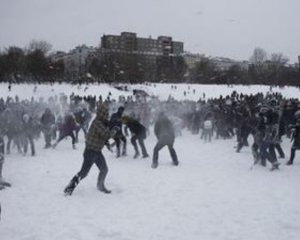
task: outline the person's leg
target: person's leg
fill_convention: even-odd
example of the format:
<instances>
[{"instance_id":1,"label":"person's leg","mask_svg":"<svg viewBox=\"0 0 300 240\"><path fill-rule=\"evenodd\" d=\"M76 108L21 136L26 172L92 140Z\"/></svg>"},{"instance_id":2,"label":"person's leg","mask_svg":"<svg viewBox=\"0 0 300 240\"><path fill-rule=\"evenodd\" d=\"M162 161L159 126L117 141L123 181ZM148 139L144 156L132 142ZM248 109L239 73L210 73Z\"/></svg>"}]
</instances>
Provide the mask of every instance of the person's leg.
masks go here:
<instances>
[{"instance_id":1,"label":"person's leg","mask_svg":"<svg viewBox=\"0 0 300 240\"><path fill-rule=\"evenodd\" d=\"M136 158L140 155L136 140L137 140L137 138L135 134L133 137L132 135L131 142L134 148L135 152L134 158Z\"/></svg>"},{"instance_id":2,"label":"person's leg","mask_svg":"<svg viewBox=\"0 0 300 240\"><path fill-rule=\"evenodd\" d=\"M51 134L51 129L46 129L42 132L44 133L45 144L45 148L49 148L51 145L51 137L52 139Z\"/></svg>"},{"instance_id":3,"label":"person's leg","mask_svg":"<svg viewBox=\"0 0 300 240\"><path fill-rule=\"evenodd\" d=\"M169 146L168 144L168 148L172 159L174 165L177 166L179 164L177 155L175 150L173 146L173 144L170 144Z\"/></svg>"},{"instance_id":4,"label":"person's leg","mask_svg":"<svg viewBox=\"0 0 300 240\"><path fill-rule=\"evenodd\" d=\"M125 156L127 152L127 140L125 136L123 135L122 134L121 138L120 138L123 143L122 155Z\"/></svg>"},{"instance_id":5,"label":"person's leg","mask_svg":"<svg viewBox=\"0 0 300 240\"><path fill-rule=\"evenodd\" d=\"M278 168L280 164L277 160L275 149L275 144L271 143L271 145L270 143L268 148L269 154L269 159L268 157L269 162L273 165L272 166L271 170L280 169Z\"/></svg>"},{"instance_id":6,"label":"person's leg","mask_svg":"<svg viewBox=\"0 0 300 240\"><path fill-rule=\"evenodd\" d=\"M276 143L275 146L276 150L278 151L280 159L281 158L285 158L285 155L281 146L280 143Z\"/></svg>"},{"instance_id":7,"label":"person's leg","mask_svg":"<svg viewBox=\"0 0 300 240\"><path fill-rule=\"evenodd\" d=\"M12 136L11 135L7 135L8 139L6 149L6 154L10 154L10 148L12 140Z\"/></svg>"},{"instance_id":8,"label":"person's leg","mask_svg":"<svg viewBox=\"0 0 300 240\"><path fill-rule=\"evenodd\" d=\"M72 142L72 148L75 149L76 149L75 142L76 144L76 138L73 131L72 130L69 134L70 138L71 136Z\"/></svg>"},{"instance_id":9,"label":"person's leg","mask_svg":"<svg viewBox=\"0 0 300 240\"><path fill-rule=\"evenodd\" d=\"M28 135L28 138L27 136L31 149L31 156L35 156L35 146L34 142L33 137L32 135Z\"/></svg>"},{"instance_id":10,"label":"person's leg","mask_svg":"<svg viewBox=\"0 0 300 240\"><path fill-rule=\"evenodd\" d=\"M138 139L139 145L140 145L143 157L144 158L149 157L149 156L146 149L144 142L144 139L139 137Z\"/></svg>"},{"instance_id":11,"label":"person's leg","mask_svg":"<svg viewBox=\"0 0 300 240\"><path fill-rule=\"evenodd\" d=\"M75 129L75 142L78 143L78 139L80 128L81 127L79 127Z\"/></svg>"},{"instance_id":12,"label":"person's leg","mask_svg":"<svg viewBox=\"0 0 300 240\"><path fill-rule=\"evenodd\" d=\"M158 164L159 151L166 145L164 144L159 141L158 141L153 150L152 165L151 167L153 168L157 168Z\"/></svg>"},{"instance_id":13,"label":"person's leg","mask_svg":"<svg viewBox=\"0 0 300 240\"><path fill-rule=\"evenodd\" d=\"M61 140L62 140L66 137L69 136L65 133L60 132L59 135L59 137L57 141L53 144L52 148L55 148Z\"/></svg>"},{"instance_id":14,"label":"person's leg","mask_svg":"<svg viewBox=\"0 0 300 240\"><path fill-rule=\"evenodd\" d=\"M3 176L2 177L2 172L4 161L4 151L5 147L4 145L4 141L2 137L0 137L0 181L2 180Z\"/></svg>"},{"instance_id":15,"label":"person's leg","mask_svg":"<svg viewBox=\"0 0 300 240\"><path fill-rule=\"evenodd\" d=\"M64 191L65 195L71 195L76 187L82 179L86 177L92 166L94 162L97 157L97 155L95 151L85 149L83 156L84 157L82 166L79 172L74 176L66 187Z\"/></svg>"},{"instance_id":16,"label":"person's leg","mask_svg":"<svg viewBox=\"0 0 300 240\"><path fill-rule=\"evenodd\" d=\"M108 169L105 158L102 153L103 152L99 152L98 154L97 152L97 157L95 163L100 171L98 175L97 186L98 190L105 193L111 193L111 191L106 188L105 185L105 179L107 175L108 171Z\"/></svg>"},{"instance_id":17,"label":"person's leg","mask_svg":"<svg viewBox=\"0 0 300 240\"><path fill-rule=\"evenodd\" d=\"M285 164L289 165L292 165L295 157L295 153L296 149L292 147L291 150L290 158L288 162Z\"/></svg>"},{"instance_id":18,"label":"person's leg","mask_svg":"<svg viewBox=\"0 0 300 240\"><path fill-rule=\"evenodd\" d=\"M262 166L266 166L266 159L268 159L269 158L267 148L267 144L263 142L260 146L260 155L261 159L259 160L261 160L261 164Z\"/></svg>"},{"instance_id":19,"label":"person's leg","mask_svg":"<svg viewBox=\"0 0 300 240\"><path fill-rule=\"evenodd\" d=\"M119 158L120 156L120 138L119 137L115 137L114 140L116 144L116 157Z\"/></svg>"}]
</instances>

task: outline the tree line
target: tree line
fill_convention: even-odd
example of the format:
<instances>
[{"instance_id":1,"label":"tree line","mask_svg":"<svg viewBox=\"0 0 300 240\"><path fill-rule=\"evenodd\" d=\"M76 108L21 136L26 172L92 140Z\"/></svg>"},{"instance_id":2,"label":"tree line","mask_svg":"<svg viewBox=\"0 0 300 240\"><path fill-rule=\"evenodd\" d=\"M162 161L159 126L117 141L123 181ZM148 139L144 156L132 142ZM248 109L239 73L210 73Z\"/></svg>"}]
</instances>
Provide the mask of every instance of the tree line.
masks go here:
<instances>
[{"instance_id":1,"label":"tree line","mask_svg":"<svg viewBox=\"0 0 300 240\"><path fill-rule=\"evenodd\" d=\"M300 71L299 66L292 66L287 64L289 60L280 53L272 53L269 57L266 51L261 48L255 48L251 57L250 56L248 67L244 68L238 64L233 64L228 69L224 70L219 69L217 65L210 58L204 58L196 64L190 73L190 80L195 83L216 84L246 84L244 85L257 84L283 86L289 85L292 86L300 86Z\"/></svg>"},{"instance_id":2,"label":"tree line","mask_svg":"<svg viewBox=\"0 0 300 240\"><path fill-rule=\"evenodd\" d=\"M220 69L214 61L210 58L204 57L192 67L188 68L183 56L157 56L154 62L148 62L135 55L108 54L104 57L100 57L95 54L89 57L85 63L76 74L66 67L63 60L53 61L51 54L52 45L45 41L37 41L33 40L26 48L12 46L0 52L0 82L13 82L17 83L28 82L46 83L47 82L69 82L73 83L96 82L105 82L109 83L118 82L130 83L153 82L159 82L176 83L185 82L207 84L258 84L283 86L287 85L296 86L300 86L300 74L299 67L292 66L287 64L288 59L281 54L272 54L268 57L266 51L260 48L255 48L252 55L249 60L249 64L246 69L239 64L233 64L227 69Z\"/></svg>"}]
</instances>

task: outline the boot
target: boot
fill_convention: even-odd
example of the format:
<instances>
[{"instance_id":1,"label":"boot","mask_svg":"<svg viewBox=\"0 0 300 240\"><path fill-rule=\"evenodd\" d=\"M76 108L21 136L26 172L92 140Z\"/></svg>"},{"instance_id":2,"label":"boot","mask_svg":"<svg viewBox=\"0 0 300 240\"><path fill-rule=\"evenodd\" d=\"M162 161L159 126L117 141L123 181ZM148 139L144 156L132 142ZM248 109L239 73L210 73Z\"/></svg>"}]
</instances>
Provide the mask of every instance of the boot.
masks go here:
<instances>
[{"instance_id":1,"label":"boot","mask_svg":"<svg viewBox=\"0 0 300 240\"><path fill-rule=\"evenodd\" d=\"M155 169L156 168L158 167L158 163L157 162L153 162L151 166L151 168Z\"/></svg>"},{"instance_id":2,"label":"boot","mask_svg":"<svg viewBox=\"0 0 300 240\"><path fill-rule=\"evenodd\" d=\"M279 167L280 163L276 161L277 162L272 163L272 167L271 167L270 171L277 170L279 170Z\"/></svg>"},{"instance_id":3,"label":"boot","mask_svg":"<svg viewBox=\"0 0 300 240\"><path fill-rule=\"evenodd\" d=\"M140 155L139 152L136 152L133 158L135 159Z\"/></svg>"},{"instance_id":4,"label":"boot","mask_svg":"<svg viewBox=\"0 0 300 240\"><path fill-rule=\"evenodd\" d=\"M64 190L65 197L66 196L71 196L74 190L78 184L80 180L80 179L76 174Z\"/></svg>"},{"instance_id":5,"label":"boot","mask_svg":"<svg viewBox=\"0 0 300 240\"><path fill-rule=\"evenodd\" d=\"M105 186L100 186L102 187L97 187L99 191L100 191L106 194L110 194L112 191L107 189Z\"/></svg>"},{"instance_id":6,"label":"boot","mask_svg":"<svg viewBox=\"0 0 300 240\"><path fill-rule=\"evenodd\" d=\"M104 181L107 174L107 173L100 172L98 176L97 187L98 190L106 194L110 194L111 192L111 190L108 190L105 186Z\"/></svg>"},{"instance_id":7,"label":"boot","mask_svg":"<svg viewBox=\"0 0 300 240\"><path fill-rule=\"evenodd\" d=\"M173 163L174 166L178 166L179 164L178 160L174 160Z\"/></svg>"},{"instance_id":8,"label":"boot","mask_svg":"<svg viewBox=\"0 0 300 240\"><path fill-rule=\"evenodd\" d=\"M293 165L293 161L291 160L290 160L285 164L288 165Z\"/></svg>"},{"instance_id":9,"label":"boot","mask_svg":"<svg viewBox=\"0 0 300 240\"><path fill-rule=\"evenodd\" d=\"M52 146L53 149L55 149L58 143L59 142L55 142Z\"/></svg>"},{"instance_id":10,"label":"boot","mask_svg":"<svg viewBox=\"0 0 300 240\"><path fill-rule=\"evenodd\" d=\"M44 147L44 149L49 149L51 146L51 144L47 143Z\"/></svg>"}]
</instances>

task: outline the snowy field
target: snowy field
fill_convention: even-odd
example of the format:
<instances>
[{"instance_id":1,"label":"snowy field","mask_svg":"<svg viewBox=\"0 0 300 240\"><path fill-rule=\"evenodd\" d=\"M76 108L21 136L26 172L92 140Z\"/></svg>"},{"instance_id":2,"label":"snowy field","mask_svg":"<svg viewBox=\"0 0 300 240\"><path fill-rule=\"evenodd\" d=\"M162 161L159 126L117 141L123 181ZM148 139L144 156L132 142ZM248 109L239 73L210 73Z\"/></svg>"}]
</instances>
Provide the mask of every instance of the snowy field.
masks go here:
<instances>
[{"instance_id":1,"label":"snowy field","mask_svg":"<svg viewBox=\"0 0 300 240\"><path fill-rule=\"evenodd\" d=\"M43 149L44 142L41 138L37 143L37 157L19 155L16 149L12 149L12 154L7 156L4 168L4 177L14 185L0 192L0 199L2 207L2 214L0 224L0 240L93 240L100 239L123 240L248 240L300 240L300 210L299 205L300 193L299 189L300 177L300 153L296 152L295 164L289 167L284 164L289 156L291 144L288 139L283 139L283 148L286 154L286 159L278 159L281 163L280 170L271 172L266 168L256 166L250 170L253 160L249 147L242 149L241 153L236 153L234 148L236 144L235 140L214 140L210 143L204 143L199 136L186 131L174 142L180 163L178 167L173 166L167 149L161 149L159 157L159 168L150 169L152 152L156 141L151 128L151 135L144 141L151 158L143 159L133 159L133 147L128 143L128 156L116 159L115 154L103 149L109 168L106 184L112 190L112 194L106 195L96 190L97 169L94 165L89 175L78 186L71 197L64 197L63 190L70 179L81 167L84 142L82 134L76 150L72 150L70 139L64 140L54 149ZM157 95L162 99L167 99L170 94L178 100L186 99L197 100L205 93L206 97L225 95L235 90L246 93L267 92L269 88L260 86L244 87L240 86L229 88L227 86L177 85L177 90L171 90L171 85L163 85L157 84L156 87L142 85L129 87L143 89L152 94ZM42 96L46 98L52 94L66 93L85 94L102 94L105 98L110 90L113 97L132 93L115 90L107 86L71 87L66 85L50 86L39 86L33 94L34 85L13 85L10 93L7 89L7 85L1 84L0 89L2 97L18 95L22 98L38 97ZM299 89L291 88L277 89L272 91L280 91L285 97L300 97ZM182 95L185 90L187 95Z\"/></svg>"}]
</instances>

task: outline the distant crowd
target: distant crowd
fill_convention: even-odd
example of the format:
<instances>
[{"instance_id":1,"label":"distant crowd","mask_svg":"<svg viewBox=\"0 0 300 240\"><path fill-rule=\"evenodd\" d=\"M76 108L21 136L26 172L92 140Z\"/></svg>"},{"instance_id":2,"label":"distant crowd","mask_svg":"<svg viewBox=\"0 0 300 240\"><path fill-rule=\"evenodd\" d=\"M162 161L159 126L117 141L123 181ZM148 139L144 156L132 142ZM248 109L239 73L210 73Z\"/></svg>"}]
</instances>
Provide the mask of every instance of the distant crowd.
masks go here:
<instances>
[{"instance_id":1,"label":"distant crowd","mask_svg":"<svg viewBox=\"0 0 300 240\"><path fill-rule=\"evenodd\" d=\"M13 98L0 99L0 182L5 183L2 176L2 169L5 155L15 151L21 154L34 156L39 154L34 142L41 138L45 141L44 148L55 148L66 136L71 138L71 147L75 149L80 131L86 136L92 120L96 114L98 106L105 104L108 108L109 120L108 124L110 128L118 126L116 135L112 138L114 142L106 141L105 146L111 150L116 147L116 158L127 154L127 137L136 151L133 157L149 157L145 140L150 133L149 128L153 126L162 112L170 120L175 137L181 136L182 129L186 129L192 134L198 134L203 142L209 142L219 138L226 139L237 138L236 152L240 152L245 147L249 146L248 138L252 134L254 141L250 146L255 160L254 164L266 166L269 161L272 170L279 168L278 158L284 158L289 155L288 166L293 164L296 150L300 149L300 104L299 99L287 99L278 93L247 95L233 91L230 95L217 98L206 99L205 95L199 96L199 101L178 101L171 97L165 101L161 101L157 98L141 94L136 94L126 98L121 96L117 99L108 98L104 99L100 96L80 96L73 94L69 96L64 95L54 96L47 99L19 99L18 95ZM284 153L281 144L283 135L291 139L291 150L289 154ZM142 125L146 132L142 133L137 131L137 125ZM177 157L172 156L173 162L178 161ZM0 184L0 188L5 188L4 184Z\"/></svg>"}]
</instances>

